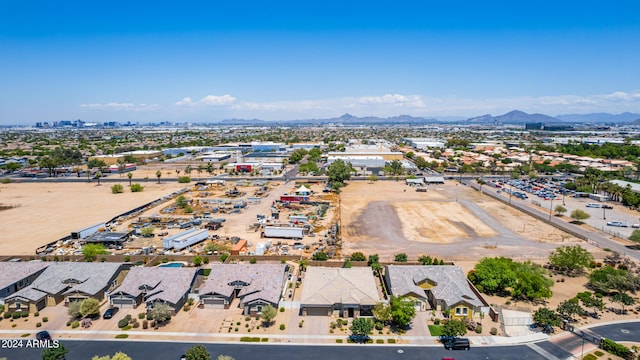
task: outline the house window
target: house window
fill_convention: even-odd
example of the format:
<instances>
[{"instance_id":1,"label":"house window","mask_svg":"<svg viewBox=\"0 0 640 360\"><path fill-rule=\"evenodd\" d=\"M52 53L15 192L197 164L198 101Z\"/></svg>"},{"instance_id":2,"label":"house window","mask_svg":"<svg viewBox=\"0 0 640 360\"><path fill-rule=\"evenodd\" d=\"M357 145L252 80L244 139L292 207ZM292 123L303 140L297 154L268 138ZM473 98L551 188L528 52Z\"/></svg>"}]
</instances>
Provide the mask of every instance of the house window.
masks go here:
<instances>
[{"instance_id":1,"label":"house window","mask_svg":"<svg viewBox=\"0 0 640 360\"><path fill-rule=\"evenodd\" d=\"M21 309L22 304L20 303L15 303L15 307L16 311L20 311Z\"/></svg>"},{"instance_id":2,"label":"house window","mask_svg":"<svg viewBox=\"0 0 640 360\"><path fill-rule=\"evenodd\" d=\"M467 316L468 314L468 308L464 307L457 307L455 310L455 314L458 316Z\"/></svg>"},{"instance_id":3,"label":"house window","mask_svg":"<svg viewBox=\"0 0 640 360\"><path fill-rule=\"evenodd\" d=\"M261 313L262 311L262 307L263 306L259 305L256 307L257 313Z\"/></svg>"}]
</instances>

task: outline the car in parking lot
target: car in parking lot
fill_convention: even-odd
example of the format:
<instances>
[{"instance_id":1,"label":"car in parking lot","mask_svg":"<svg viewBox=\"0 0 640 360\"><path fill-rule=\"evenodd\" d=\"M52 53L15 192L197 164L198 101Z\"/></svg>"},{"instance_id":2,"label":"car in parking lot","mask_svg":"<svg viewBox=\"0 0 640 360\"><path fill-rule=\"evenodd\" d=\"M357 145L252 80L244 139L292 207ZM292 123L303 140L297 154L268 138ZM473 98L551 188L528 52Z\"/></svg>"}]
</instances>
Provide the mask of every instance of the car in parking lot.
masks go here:
<instances>
[{"instance_id":1,"label":"car in parking lot","mask_svg":"<svg viewBox=\"0 0 640 360\"><path fill-rule=\"evenodd\" d=\"M607 209L613 209L613 206L612 205L604 204L603 203L602 208Z\"/></svg>"},{"instance_id":2,"label":"car in parking lot","mask_svg":"<svg viewBox=\"0 0 640 360\"><path fill-rule=\"evenodd\" d=\"M118 312L118 308L116 307L111 308L107 309L103 315L103 319L110 319Z\"/></svg>"},{"instance_id":3,"label":"car in parking lot","mask_svg":"<svg viewBox=\"0 0 640 360\"><path fill-rule=\"evenodd\" d=\"M601 207L600 204L594 203L589 203L585 205L586 207L591 208L599 208Z\"/></svg>"},{"instance_id":4,"label":"car in parking lot","mask_svg":"<svg viewBox=\"0 0 640 360\"><path fill-rule=\"evenodd\" d=\"M618 221L609 221L611 222L607 222L607 226L620 227L628 227L628 224L624 222Z\"/></svg>"}]
</instances>

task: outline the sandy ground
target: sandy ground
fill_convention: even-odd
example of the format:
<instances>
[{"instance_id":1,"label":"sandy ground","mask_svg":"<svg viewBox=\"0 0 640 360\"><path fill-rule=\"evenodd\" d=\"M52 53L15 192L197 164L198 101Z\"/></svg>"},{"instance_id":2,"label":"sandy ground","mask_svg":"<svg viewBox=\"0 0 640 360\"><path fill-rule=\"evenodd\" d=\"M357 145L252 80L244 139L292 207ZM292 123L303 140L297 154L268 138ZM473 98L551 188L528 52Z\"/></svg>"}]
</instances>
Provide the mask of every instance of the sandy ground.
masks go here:
<instances>
[{"instance_id":1,"label":"sandy ground","mask_svg":"<svg viewBox=\"0 0 640 360\"><path fill-rule=\"evenodd\" d=\"M107 221L119 214L168 194L185 186L176 182L171 182L139 181L144 187L144 191L137 193L128 192L128 179L123 176L121 184L126 188L123 194L112 194L110 188L114 183L103 183L97 186L97 181L82 183L30 183L26 181L0 185L0 203L14 205L18 207L0 212L0 254L35 254L35 248L68 235L73 231L101 222ZM113 179L118 175L112 175Z\"/></svg>"},{"instance_id":2,"label":"sandy ground","mask_svg":"<svg viewBox=\"0 0 640 360\"><path fill-rule=\"evenodd\" d=\"M362 251L366 254L378 253L383 261L391 260L394 254L402 251L408 254L411 260L422 254L436 255L451 260L471 260L486 256L505 256L542 260L557 246L579 243L593 251L592 247L565 233L528 216L465 186L450 181L443 185L428 186L428 192L419 192L401 182L378 181L374 183L366 182L351 182L341 193L341 214L345 252Z\"/></svg>"}]
</instances>

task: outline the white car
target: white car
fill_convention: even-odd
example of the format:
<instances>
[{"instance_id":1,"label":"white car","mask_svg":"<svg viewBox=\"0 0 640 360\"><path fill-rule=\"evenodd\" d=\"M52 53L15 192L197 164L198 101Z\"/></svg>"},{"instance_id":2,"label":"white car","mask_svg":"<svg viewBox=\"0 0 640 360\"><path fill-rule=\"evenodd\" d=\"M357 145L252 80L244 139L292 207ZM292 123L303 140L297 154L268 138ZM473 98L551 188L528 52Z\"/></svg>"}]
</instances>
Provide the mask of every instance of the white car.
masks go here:
<instances>
[{"instance_id":1,"label":"white car","mask_svg":"<svg viewBox=\"0 0 640 360\"><path fill-rule=\"evenodd\" d=\"M587 206L585 207L592 208L599 208L601 207L600 204L594 203L589 203L585 205Z\"/></svg>"}]
</instances>

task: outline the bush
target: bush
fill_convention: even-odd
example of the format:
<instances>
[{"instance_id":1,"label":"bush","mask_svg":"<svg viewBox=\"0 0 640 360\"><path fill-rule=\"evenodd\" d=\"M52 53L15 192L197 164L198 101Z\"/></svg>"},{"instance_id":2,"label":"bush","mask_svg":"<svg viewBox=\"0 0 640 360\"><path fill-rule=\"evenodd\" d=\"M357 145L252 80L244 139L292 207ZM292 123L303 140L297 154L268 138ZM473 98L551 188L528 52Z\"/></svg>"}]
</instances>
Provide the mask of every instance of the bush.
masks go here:
<instances>
[{"instance_id":1,"label":"bush","mask_svg":"<svg viewBox=\"0 0 640 360\"><path fill-rule=\"evenodd\" d=\"M39 313L37 310L34 314L34 317L39 317Z\"/></svg>"},{"instance_id":2,"label":"bush","mask_svg":"<svg viewBox=\"0 0 640 360\"><path fill-rule=\"evenodd\" d=\"M134 322L132 326L134 329L139 327L140 325L140 323L136 321L137 322Z\"/></svg>"},{"instance_id":3,"label":"bush","mask_svg":"<svg viewBox=\"0 0 640 360\"><path fill-rule=\"evenodd\" d=\"M381 322L376 322L374 326L376 330L382 330L384 328L384 324Z\"/></svg>"},{"instance_id":4,"label":"bush","mask_svg":"<svg viewBox=\"0 0 640 360\"><path fill-rule=\"evenodd\" d=\"M178 182L181 183L190 183L191 180L189 176L182 176L178 178Z\"/></svg>"},{"instance_id":5,"label":"bush","mask_svg":"<svg viewBox=\"0 0 640 360\"><path fill-rule=\"evenodd\" d=\"M114 195L115 194L123 193L124 189L122 185L120 184L116 184L112 186L111 187L111 191Z\"/></svg>"},{"instance_id":6,"label":"bush","mask_svg":"<svg viewBox=\"0 0 640 360\"><path fill-rule=\"evenodd\" d=\"M625 346L621 344L616 343L615 341L608 339L605 338L603 341L602 349L612 354L627 359L630 353L630 349Z\"/></svg>"},{"instance_id":7,"label":"bush","mask_svg":"<svg viewBox=\"0 0 640 360\"><path fill-rule=\"evenodd\" d=\"M343 343L343 339L336 339L336 343Z\"/></svg>"},{"instance_id":8,"label":"bush","mask_svg":"<svg viewBox=\"0 0 640 360\"><path fill-rule=\"evenodd\" d=\"M242 342L259 342L262 340L258 337L252 337L244 336L240 338L241 343Z\"/></svg>"},{"instance_id":9,"label":"bush","mask_svg":"<svg viewBox=\"0 0 640 360\"><path fill-rule=\"evenodd\" d=\"M387 343L391 344L395 344L396 342L396 340L394 339L389 339L388 338Z\"/></svg>"},{"instance_id":10,"label":"bush","mask_svg":"<svg viewBox=\"0 0 640 360\"><path fill-rule=\"evenodd\" d=\"M383 344L384 342L384 340L382 339L376 339L376 343L379 344Z\"/></svg>"},{"instance_id":11,"label":"bush","mask_svg":"<svg viewBox=\"0 0 640 360\"><path fill-rule=\"evenodd\" d=\"M604 355L605 354L601 351L597 350L593 353L598 357L600 357Z\"/></svg>"},{"instance_id":12,"label":"bush","mask_svg":"<svg viewBox=\"0 0 640 360\"><path fill-rule=\"evenodd\" d=\"M483 326L479 325L477 327L476 325L475 332L478 334L482 333L482 327Z\"/></svg>"},{"instance_id":13,"label":"bush","mask_svg":"<svg viewBox=\"0 0 640 360\"><path fill-rule=\"evenodd\" d=\"M124 318L118 321L118 328L123 328L129 324L129 320L125 318Z\"/></svg>"},{"instance_id":14,"label":"bush","mask_svg":"<svg viewBox=\"0 0 640 360\"><path fill-rule=\"evenodd\" d=\"M304 323L304 320L301 320L299 323L299 328L302 328Z\"/></svg>"},{"instance_id":15,"label":"bush","mask_svg":"<svg viewBox=\"0 0 640 360\"><path fill-rule=\"evenodd\" d=\"M270 340L267 338L263 338L262 337L261 342L267 342Z\"/></svg>"},{"instance_id":16,"label":"bush","mask_svg":"<svg viewBox=\"0 0 640 360\"><path fill-rule=\"evenodd\" d=\"M279 329L281 330L285 330L285 324L280 324Z\"/></svg>"},{"instance_id":17,"label":"bush","mask_svg":"<svg viewBox=\"0 0 640 360\"><path fill-rule=\"evenodd\" d=\"M283 307L282 306L279 310L281 313L285 311L285 308Z\"/></svg>"},{"instance_id":18,"label":"bush","mask_svg":"<svg viewBox=\"0 0 640 360\"><path fill-rule=\"evenodd\" d=\"M135 183L130 186L131 193L132 192L142 192L144 188L144 187L139 184L140 183Z\"/></svg>"},{"instance_id":19,"label":"bush","mask_svg":"<svg viewBox=\"0 0 640 360\"><path fill-rule=\"evenodd\" d=\"M149 322L145 319L144 321L143 319L142 325L143 329L147 329L149 324L147 323Z\"/></svg>"},{"instance_id":20,"label":"bush","mask_svg":"<svg viewBox=\"0 0 640 360\"><path fill-rule=\"evenodd\" d=\"M128 338L129 335L127 334L119 334L114 337L117 339L124 339Z\"/></svg>"},{"instance_id":21,"label":"bush","mask_svg":"<svg viewBox=\"0 0 640 360\"><path fill-rule=\"evenodd\" d=\"M121 329L124 331L130 330L132 327L131 325L128 325L124 327Z\"/></svg>"},{"instance_id":22,"label":"bush","mask_svg":"<svg viewBox=\"0 0 640 360\"><path fill-rule=\"evenodd\" d=\"M46 322L44 323L48 322L49 318L48 320L48 317L43 317L42 320L42 322Z\"/></svg>"},{"instance_id":23,"label":"bush","mask_svg":"<svg viewBox=\"0 0 640 360\"><path fill-rule=\"evenodd\" d=\"M21 312L15 312L11 314L12 319L19 319L21 316Z\"/></svg>"},{"instance_id":24,"label":"bush","mask_svg":"<svg viewBox=\"0 0 640 360\"><path fill-rule=\"evenodd\" d=\"M10 312L6 312L3 314L3 318L8 319L6 318L10 318L12 317L12 313Z\"/></svg>"},{"instance_id":25,"label":"bush","mask_svg":"<svg viewBox=\"0 0 640 360\"><path fill-rule=\"evenodd\" d=\"M41 322L37 322L36 325L36 327L41 327L42 325L42 323Z\"/></svg>"},{"instance_id":26,"label":"bush","mask_svg":"<svg viewBox=\"0 0 640 360\"><path fill-rule=\"evenodd\" d=\"M440 325L440 320L439 318L435 318L434 321L434 325Z\"/></svg>"},{"instance_id":27,"label":"bush","mask_svg":"<svg viewBox=\"0 0 640 360\"><path fill-rule=\"evenodd\" d=\"M496 336L498 332L497 328L493 327L492 327L490 331L490 334L495 336L495 334Z\"/></svg>"},{"instance_id":28,"label":"bush","mask_svg":"<svg viewBox=\"0 0 640 360\"><path fill-rule=\"evenodd\" d=\"M146 317L146 313L144 312L142 312L138 314L138 319L142 320Z\"/></svg>"},{"instance_id":29,"label":"bush","mask_svg":"<svg viewBox=\"0 0 640 360\"><path fill-rule=\"evenodd\" d=\"M73 328L74 329L79 327L80 325L79 321L73 321L71 324L71 328Z\"/></svg>"}]
</instances>

